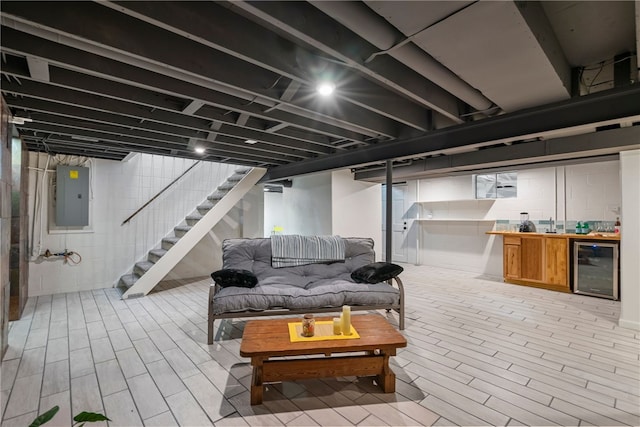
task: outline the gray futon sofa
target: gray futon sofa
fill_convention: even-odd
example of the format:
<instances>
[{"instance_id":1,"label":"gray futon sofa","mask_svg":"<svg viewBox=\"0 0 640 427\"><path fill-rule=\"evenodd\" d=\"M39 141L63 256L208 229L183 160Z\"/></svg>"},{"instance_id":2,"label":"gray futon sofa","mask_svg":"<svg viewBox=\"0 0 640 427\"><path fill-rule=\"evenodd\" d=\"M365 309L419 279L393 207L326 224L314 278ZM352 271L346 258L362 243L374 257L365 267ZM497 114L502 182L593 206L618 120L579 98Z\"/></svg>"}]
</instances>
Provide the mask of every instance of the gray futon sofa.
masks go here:
<instances>
[{"instance_id":1,"label":"gray futon sofa","mask_svg":"<svg viewBox=\"0 0 640 427\"><path fill-rule=\"evenodd\" d=\"M236 286L216 282L210 286L208 312L208 343L213 344L213 326L216 319L249 317L270 315L333 312L339 311L343 305L349 305L354 310L368 310L383 309L396 311L399 315L399 328L404 330L404 292L401 280L396 276L379 283L357 283L352 277L352 272L369 265L374 265L375 257L373 240L369 238L344 238L344 261L279 268L272 267L271 241L268 237L254 239L228 239L223 242L223 271L235 270L251 272L253 283ZM391 286L394 281L397 287ZM257 277L257 284L253 285ZM401 271L401 267L395 266Z\"/></svg>"}]
</instances>

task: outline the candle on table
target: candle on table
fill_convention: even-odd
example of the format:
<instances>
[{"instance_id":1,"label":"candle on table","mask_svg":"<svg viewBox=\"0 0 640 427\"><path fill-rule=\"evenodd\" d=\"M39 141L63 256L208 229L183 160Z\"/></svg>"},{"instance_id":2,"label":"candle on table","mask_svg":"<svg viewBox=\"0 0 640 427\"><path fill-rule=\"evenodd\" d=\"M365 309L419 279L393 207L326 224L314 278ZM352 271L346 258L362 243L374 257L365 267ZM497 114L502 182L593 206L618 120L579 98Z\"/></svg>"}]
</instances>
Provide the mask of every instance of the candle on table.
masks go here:
<instances>
[{"instance_id":1,"label":"candle on table","mask_svg":"<svg viewBox=\"0 0 640 427\"><path fill-rule=\"evenodd\" d=\"M339 335L341 334L342 326L342 319L340 318L333 318L333 334L335 335Z\"/></svg>"},{"instance_id":2,"label":"candle on table","mask_svg":"<svg viewBox=\"0 0 640 427\"><path fill-rule=\"evenodd\" d=\"M342 318L342 331L344 335L351 335L351 313L350 306L345 305L344 307L343 305Z\"/></svg>"}]
</instances>

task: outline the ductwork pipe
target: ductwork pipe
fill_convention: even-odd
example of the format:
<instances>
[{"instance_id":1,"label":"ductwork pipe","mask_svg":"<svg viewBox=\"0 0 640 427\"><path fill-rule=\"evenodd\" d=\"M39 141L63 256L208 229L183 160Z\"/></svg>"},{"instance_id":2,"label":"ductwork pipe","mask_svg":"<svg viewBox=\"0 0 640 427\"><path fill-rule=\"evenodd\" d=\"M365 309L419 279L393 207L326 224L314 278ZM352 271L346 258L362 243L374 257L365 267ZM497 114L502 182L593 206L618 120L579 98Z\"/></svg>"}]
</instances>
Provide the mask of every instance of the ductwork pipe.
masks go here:
<instances>
[{"instance_id":1,"label":"ductwork pipe","mask_svg":"<svg viewBox=\"0 0 640 427\"><path fill-rule=\"evenodd\" d=\"M383 51L388 50L405 37L390 24L365 5L354 1L333 1L313 0L311 4ZM388 54L463 101L480 111L488 110L494 105L490 100L483 96L481 92L471 86L443 65L412 43L407 43L388 52Z\"/></svg>"}]
</instances>

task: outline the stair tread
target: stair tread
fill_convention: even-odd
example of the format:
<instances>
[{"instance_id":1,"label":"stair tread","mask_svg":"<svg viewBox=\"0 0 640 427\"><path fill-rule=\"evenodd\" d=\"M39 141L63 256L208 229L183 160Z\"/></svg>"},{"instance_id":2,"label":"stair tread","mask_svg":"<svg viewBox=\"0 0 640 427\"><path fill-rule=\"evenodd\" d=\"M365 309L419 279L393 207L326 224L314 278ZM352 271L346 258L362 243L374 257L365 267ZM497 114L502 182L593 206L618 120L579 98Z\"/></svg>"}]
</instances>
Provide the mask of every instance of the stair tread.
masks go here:
<instances>
[{"instance_id":1,"label":"stair tread","mask_svg":"<svg viewBox=\"0 0 640 427\"><path fill-rule=\"evenodd\" d=\"M227 181L232 182L237 182L241 180L247 174L239 173L234 173L234 174L228 177L227 180Z\"/></svg>"},{"instance_id":2,"label":"stair tread","mask_svg":"<svg viewBox=\"0 0 640 427\"><path fill-rule=\"evenodd\" d=\"M153 262L149 261L142 261L135 264L136 267L141 269L145 271L148 271L154 264Z\"/></svg>"},{"instance_id":3,"label":"stair tread","mask_svg":"<svg viewBox=\"0 0 640 427\"><path fill-rule=\"evenodd\" d=\"M184 218L189 221L198 221L203 218L203 213L198 211L209 210L215 206L216 202L222 199L244 176L253 169L249 167L235 169L233 174L210 195L207 198L206 202L197 206L196 211ZM123 288L131 288L141 276L143 274L153 267L154 262L150 260L135 263L133 272L122 276L118 282L118 287ZM166 254L172 245L176 244L181 238L176 236L162 238L163 248L150 249L148 253L151 256L159 259ZM187 232L192 229L192 225L179 225L174 227L174 231L179 232ZM169 244L170 246L164 245Z\"/></svg>"},{"instance_id":4,"label":"stair tread","mask_svg":"<svg viewBox=\"0 0 640 427\"><path fill-rule=\"evenodd\" d=\"M132 274L128 274L121 276L120 281L119 283L123 284L125 287L129 288L134 285L137 280L141 277L134 273L130 273Z\"/></svg>"}]
</instances>

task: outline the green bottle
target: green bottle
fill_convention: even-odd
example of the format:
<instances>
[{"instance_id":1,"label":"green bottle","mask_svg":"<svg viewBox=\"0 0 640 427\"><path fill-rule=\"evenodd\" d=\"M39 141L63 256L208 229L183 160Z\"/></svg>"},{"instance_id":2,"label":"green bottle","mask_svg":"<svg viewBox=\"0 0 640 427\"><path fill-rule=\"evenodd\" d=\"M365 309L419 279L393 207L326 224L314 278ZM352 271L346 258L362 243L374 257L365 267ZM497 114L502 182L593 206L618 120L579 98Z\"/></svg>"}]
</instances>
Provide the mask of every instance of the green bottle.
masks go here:
<instances>
[{"instance_id":1,"label":"green bottle","mask_svg":"<svg viewBox=\"0 0 640 427\"><path fill-rule=\"evenodd\" d=\"M582 234L582 225L580 221L578 221L575 228L575 233L578 234Z\"/></svg>"}]
</instances>

